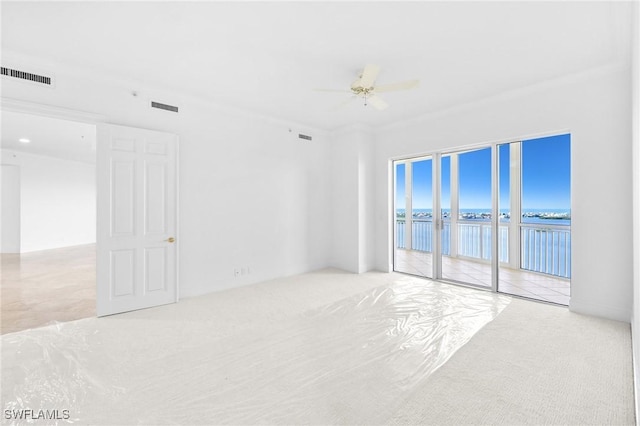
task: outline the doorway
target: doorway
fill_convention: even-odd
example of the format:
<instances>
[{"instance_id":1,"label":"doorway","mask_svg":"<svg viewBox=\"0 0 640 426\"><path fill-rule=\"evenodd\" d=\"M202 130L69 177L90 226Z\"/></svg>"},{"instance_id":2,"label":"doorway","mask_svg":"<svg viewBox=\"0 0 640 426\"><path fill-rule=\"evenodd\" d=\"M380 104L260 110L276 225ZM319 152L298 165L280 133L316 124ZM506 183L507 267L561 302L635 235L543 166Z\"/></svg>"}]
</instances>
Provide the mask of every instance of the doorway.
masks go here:
<instances>
[{"instance_id":1,"label":"doorway","mask_svg":"<svg viewBox=\"0 0 640 426\"><path fill-rule=\"evenodd\" d=\"M1 258L3 271L0 286L2 298L2 334L45 325L96 316L96 126L73 121L3 110L1 143L3 178L8 170L12 180L3 180L2 229L3 241Z\"/></svg>"},{"instance_id":2,"label":"doorway","mask_svg":"<svg viewBox=\"0 0 640 426\"><path fill-rule=\"evenodd\" d=\"M570 298L571 258L571 171L570 163L571 141L569 133L498 145L499 162L498 167L499 184L498 197L501 233L498 239L498 249L500 257L497 285L500 292L568 306Z\"/></svg>"},{"instance_id":3,"label":"doorway","mask_svg":"<svg viewBox=\"0 0 640 426\"><path fill-rule=\"evenodd\" d=\"M34 185L35 191L49 197L46 202L36 202L36 211L42 213L39 227L31 240L26 239L26 220L20 224L21 242L18 252L2 254L3 269L2 284L2 333L45 325L52 322L107 315L178 302L177 253L177 202L178 196L177 173L177 135L168 133L117 125L79 122L26 113L2 110L3 118L2 140L3 164L13 158L25 158L23 162L15 160L24 173L28 168L42 174L44 157L55 157L54 152L63 151L66 156L75 152L62 146L43 125L24 126L12 134L7 123L19 123L21 118L65 126L76 125L84 126L85 131L78 139L93 160L92 171L81 176L72 174L77 169L69 164L57 168L58 172ZM79 268L61 254L50 250L67 249L71 246L86 246L89 256L70 255L73 261L83 257L91 270L90 289L74 290L72 294L90 298L90 310L70 317L78 305L59 286L60 273L57 268L61 263L77 272ZM49 188L53 180L71 172L71 178L64 187L93 187L88 203L92 206L92 215L80 215L86 206L71 194L62 196ZM25 267L34 263L36 274L42 279L45 293L26 288L25 281L35 281ZM77 233L65 225L76 224L82 216L93 226L82 234L90 240L79 242ZM25 214L27 202L23 184L27 179L20 179L20 206L8 205L19 209L21 215ZM37 136L26 142L20 140L24 129L28 129ZM43 107L55 117L69 113L50 107ZM35 140L50 142L36 145L41 151L36 154L24 148L33 149ZM42 274L44 264L54 269ZM56 236L53 240L42 238L44 234ZM44 294L45 300L37 301ZM93 139L86 137L91 132Z\"/></svg>"},{"instance_id":4,"label":"doorway","mask_svg":"<svg viewBox=\"0 0 640 426\"><path fill-rule=\"evenodd\" d=\"M394 271L465 285L478 287L552 303L568 305L570 296L570 271L571 267L570 134L564 134L475 148L438 152L431 155L394 161Z\"/></svg>"},{"instance_id":5,"label":"doorway","mask_svg":"<svg viewBox=\"0 0 640 426\"><path fill-rule=\"evenodd\" d=\"M441 255L441 277L446 280L489 288L492 284L491 269L491 218L492 208L491 147L446 153L441 156L441 187L440 191L441 201L442 235L443 249Z\"/></svg>"},{"instance_id":6,"label":"doorway","mask_svg":"<svg viewBox=\"0 0 640 426\"><path fill-rule=\"evenodd\" d=\"M397 271L429 278L433 277L433 201L433 160L430 156L398 162L394 165L396 186L395 231L394 262Z\"/></svg>"}]
</instances>

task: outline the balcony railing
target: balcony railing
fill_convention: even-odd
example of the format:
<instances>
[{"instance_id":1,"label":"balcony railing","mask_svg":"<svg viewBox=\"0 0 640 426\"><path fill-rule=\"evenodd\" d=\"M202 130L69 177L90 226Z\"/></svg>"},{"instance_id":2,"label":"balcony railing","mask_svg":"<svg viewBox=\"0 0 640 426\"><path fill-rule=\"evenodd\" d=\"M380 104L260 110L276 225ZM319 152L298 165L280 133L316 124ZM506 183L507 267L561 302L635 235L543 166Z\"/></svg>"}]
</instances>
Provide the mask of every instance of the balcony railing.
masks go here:
<instances>
[{"instance_id":1,"label":"balcony railing","mask_svg":"<svg viewBox=\"0 0 640 426\"><path fill-rule=\"evenodd\" d=\"M547 226L543 224L521 224L521 268L524 269L567 278L571 277L571 265L570 258L571 242L570 227L567 225L559 225Z\"/></svg>"},{"instance_id":2,"label":"balcony railing","mask_svg":"<svg viewBox=\"0 0 640 426\"><path fill-rule=\"evenodd\" d=\"M570 278L570 229L569 225L520 224L521 234L520 268L566 278ZM457 256L485 261L491 261L491 224L486 222L460 220L457 224ZM432 252L433 230L431 219L413 219L411 234L412 240L411 249L426 252ZM499 229L499 261L504 264L509 263L509 224L500 224ZM450 221L445 221L442 236L442 255L451 256L451 225ZM402 219L396 219L396 248L407 248L405 242L405 233L406 221Z\"/></svg>"},{"instance_id":3,"label":"balcony railing","mask_svg":"<svg viewBox=\"0 0 640 426\"><path fill-rule=\"evenodd\" d=\"M491 231L492 227L489 223L474 221L458 221L458 256L474 258L489 261L491 260L491 248L492 244ZM509 229L508 225L499 225L499 258L500 262L509 263Z\"/></svg>"}]
</instances>

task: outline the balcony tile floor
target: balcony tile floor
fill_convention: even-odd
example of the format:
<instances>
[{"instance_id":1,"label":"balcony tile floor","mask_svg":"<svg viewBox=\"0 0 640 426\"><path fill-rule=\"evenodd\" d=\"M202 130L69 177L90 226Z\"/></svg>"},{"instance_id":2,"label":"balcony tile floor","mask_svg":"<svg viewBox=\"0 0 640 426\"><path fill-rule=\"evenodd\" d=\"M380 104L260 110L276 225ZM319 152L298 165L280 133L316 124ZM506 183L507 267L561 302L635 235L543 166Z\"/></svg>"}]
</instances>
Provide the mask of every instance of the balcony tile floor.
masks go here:
<instances>
[{"instance_id":1,"label":"balcony tile floor","mask_svg":"<svg viewBox=\"0 0 640 426\"><path fill-rule=\"evenodd\" d=\"M549 275L520 270L516 270L500 266L499 275L499 291L505 293L534 299L568 306L570 298L570 281ZM442 260L442 274L444 279L485 287L491 287L491 265L475 261L444 256ZM429 277L432 273L432 253L411 250L397 249L395 253L394 271Z\"/></svg>"}]
</instances>

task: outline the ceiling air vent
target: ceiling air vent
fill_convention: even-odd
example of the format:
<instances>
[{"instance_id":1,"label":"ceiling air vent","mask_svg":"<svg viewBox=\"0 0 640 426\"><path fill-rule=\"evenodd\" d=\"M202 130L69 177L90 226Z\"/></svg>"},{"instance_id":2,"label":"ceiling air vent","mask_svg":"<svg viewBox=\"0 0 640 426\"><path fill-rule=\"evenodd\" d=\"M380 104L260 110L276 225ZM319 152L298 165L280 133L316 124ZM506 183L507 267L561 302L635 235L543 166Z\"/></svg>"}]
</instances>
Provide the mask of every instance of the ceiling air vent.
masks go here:
<instances>
[{"instance_id":1,"label":"ceiling air vent","mask_svg":"<svg viewBox=\"0 0 640 426\"><path fill-rule=\"evenodd\" d=\"M159 109L161 109L173 112L178 113L178 108L179 107L166 104L156 102L152 101L151 103L151 107Z\"/></svg>"},{"instance_id":2,"label":"ceiling air vent","mask_svg":"<svg viewBox=\"0 0 640 426\"><path fill-rule=\"evenodd\" d=\"M310 141L312 140L312 136L307 135L303 134L298 134L299 139L307 140Z\"/></svg>"},{"instance_id":3,"label":"ceiling air vent","mask_svg":"<svg viewBox=\"0 0 640 426\"><path fill-rule=\"evenodd\" d=\"M1 75L5 76L19 79L25 81L42 84L49 86L51 86L53 81L51 77L14 69L6 67L1 67Z\"/></svg>"}]
</instances>

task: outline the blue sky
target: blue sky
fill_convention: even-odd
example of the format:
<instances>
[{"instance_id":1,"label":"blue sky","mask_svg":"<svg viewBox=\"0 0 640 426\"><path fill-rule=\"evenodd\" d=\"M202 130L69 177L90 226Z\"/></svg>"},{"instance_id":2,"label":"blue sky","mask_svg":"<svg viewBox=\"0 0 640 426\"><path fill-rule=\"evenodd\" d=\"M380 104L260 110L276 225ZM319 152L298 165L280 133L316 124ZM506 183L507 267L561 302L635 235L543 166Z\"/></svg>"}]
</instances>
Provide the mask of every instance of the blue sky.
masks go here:
<instances>
[{"instance_id":1,"label":"blue sky","mask_svg":"<svg viewBox=\"0 0 640 426\"><path fill-rule=\"evenodd\" d=\"M483 149L459 154L458 158L459 178L459 205L460 209L491 209L491 148Z\"/></svg>"},{"instance_id":2,"label":"blue sky","mask_svg":"<svg viewBox=\"0 0 640 426\"><path fill-rule=\"evenodd\" d=\"M426 160L414 163L412 167L413 177L412 199L414 208L431 208L432 202L432 160Z\"/></svg>"},{"instance_id":3,"label":"blue sky","mask_svg":"<svg viewBox=\"0 0 640 426\"><path fill-rule=\"evenodd\" d=\"M504 144L499 146L499 180L500 184L499 197L499 210L510 210L510 144Z\"/></svg>"},{"instance_id":4,"label":"blue sky","mask_svg":"<svg viewBox=\"0 0 640 426\"><path fill-rule=\"evenodd\" d=\"M570 134L562 135L523 141L522 146L522 210L547 209L570 209ZM487 148L459 154L459 175L460 209L491 209L491 148ZM432 207L432 160L425 160L413 163L413 189L412 194L414 209L428 209ZM509 209L509 144L499 146L500 160L499 166L500 184L500 209ZM450 162L448 156L442 156L442 208L449 208L450 202ZM400 164L397 168L398 187L397 192L397 208L404 208L404 166Z\"/></svg>"},{"instance_id":5,"label":"blue sky","mask_svg":"<svg viewBox=\"0 0 640 426\"><path fill-rule=\"evenodd\" d=\"M525 141L522 144L522 203L523 209L570 209L570 134L562 135Z\"/></svg>"}]
</instances>

